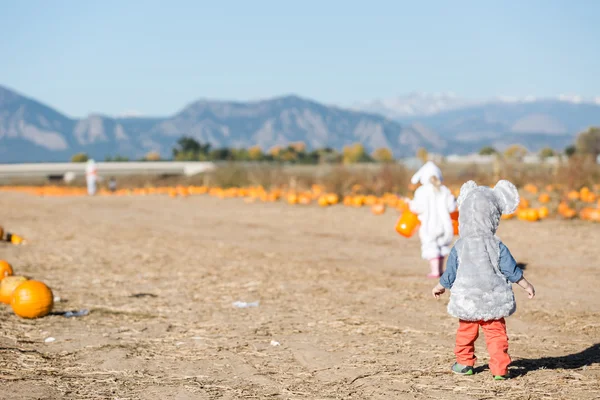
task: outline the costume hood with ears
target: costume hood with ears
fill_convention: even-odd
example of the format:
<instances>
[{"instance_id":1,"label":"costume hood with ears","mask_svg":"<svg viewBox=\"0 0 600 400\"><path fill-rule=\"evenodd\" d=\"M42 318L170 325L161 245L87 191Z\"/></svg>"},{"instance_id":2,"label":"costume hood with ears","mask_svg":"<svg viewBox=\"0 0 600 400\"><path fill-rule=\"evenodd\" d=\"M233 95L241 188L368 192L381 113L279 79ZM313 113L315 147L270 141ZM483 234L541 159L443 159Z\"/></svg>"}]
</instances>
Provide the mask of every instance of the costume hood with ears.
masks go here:
<instances>
[{"instance_id":1,"label":"costume hood with ears","mask_svg":"<svg viewBox=\"0 0 600 400\"><path fill-rule=\"evenodd\" d=\"M410 183L415 184L420 183L423 185L430 183L430 178L435 176L442 182L442 173L438 166L434 163L428 160L413 176Z\"/></svg>"},{"instance_id":2,"label":"costume hood with ears","mask_svg":"<svg viewBox=\"0 0 600 400\"><path fill-rule=\"evenodd\" d=\"M515 211L519 203L519 196L516 187L508 181L502 180L493 188L478 185L472 181L467 182L462 186L457 201L459 209L459 240L455 243L458 259L458 267L456 279L452 287L448 311L453 316L468 321L493 320L508 316L515 312L516 308L512 286L500 271L499 267L500 251L500 240L495 236L502 214L509 214Z\"/></svg>"}]
</instances>

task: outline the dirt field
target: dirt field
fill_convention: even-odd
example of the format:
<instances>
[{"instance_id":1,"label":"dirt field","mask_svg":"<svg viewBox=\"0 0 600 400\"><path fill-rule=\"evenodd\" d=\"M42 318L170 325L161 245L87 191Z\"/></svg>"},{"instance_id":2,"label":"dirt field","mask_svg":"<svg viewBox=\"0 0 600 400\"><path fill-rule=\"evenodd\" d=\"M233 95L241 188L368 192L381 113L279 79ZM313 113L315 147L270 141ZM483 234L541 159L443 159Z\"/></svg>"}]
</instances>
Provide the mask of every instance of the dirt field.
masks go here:
<instances>
[{"instance_id":1,"label":"dirt field","mask_svg":"<svg viewBox=\"0 0 600 400\"><path fill-rule=\"evenodd\" d=\"M479 373L469 378L450 374L456 320L446 314L447 295L439 302L431 298L432 281L426 279L427 266L419 257L419 239L402 239L393 230L396 212L374 217L367 209L292 207L282 204L245 204L240 200L221 200L205 197L174 199L161 197L81 198L36 198L18 194L0 193L1 225L30 239L28 246L0 245L0 258L10 260L16 272L46 281L63 301L56 303L55 311L90 308L90 316L69 319L56 315L33 321L18 319L7 306L0 307L0 398L7 399L416 399L600 399L600 224L552 221L535 224L507 220L501 224L499 235L526 269L526 277L535 285L539 296L530 301L519 287L515 287L519 311L507 320L515 379L496 383L485 366L488 357L482 337L478 343ZM257 308L237 309L233 301L261 301Z\"/></svg>"}]
</instances>

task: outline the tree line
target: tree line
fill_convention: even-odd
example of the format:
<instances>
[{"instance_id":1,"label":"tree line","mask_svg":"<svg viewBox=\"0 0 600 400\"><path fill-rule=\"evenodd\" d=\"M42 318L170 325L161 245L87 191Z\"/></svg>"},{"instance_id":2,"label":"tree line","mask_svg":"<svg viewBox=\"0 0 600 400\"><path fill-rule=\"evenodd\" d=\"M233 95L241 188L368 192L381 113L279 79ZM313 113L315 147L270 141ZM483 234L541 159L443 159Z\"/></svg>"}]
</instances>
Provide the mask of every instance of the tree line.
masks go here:
<instances>
[{"instance_id":1,"label":"tree line","mask_svg":"<svg viewBox=\"0 0 600 400\"><path fill-rule=\"evenodd\" d=\"M192 137L184 136L179 139L172 150L172 157L167 160L180 161L255 161L280 162L301 164L340 163L346 164L372 162L386 163L395 161L392 151L388 148L379 148L371 153L367 152L362 144L356 143L346 146L340 151L329 147L318 149L308 150L304 142L291 143L285 146L275 146L265 152L260 146L253 146L249 148L213 148L209 143L201 143ZM591 156L595 158L600 154L600 127L591 127L577 136L575 144L564 149L562 153L568 158L576 154ZM495 155L514 160L523 159L529 152L525 146L516 144L508 147L502 152L497 151L494 147L487 146L479 150L479 155ZM562 154L549 147L545 147L537 154L544 159ZM137 161L159 161L163 160L158 152L152 151ZM84 153L78 153L71 158L71 162L87 162L88 156ZM107 157L104 161L111 162L118 162L131 161L126 156ZM429 156L426 148L420 148L415 155L422 160L427 160Z\"/></svg>"}]
</instances>

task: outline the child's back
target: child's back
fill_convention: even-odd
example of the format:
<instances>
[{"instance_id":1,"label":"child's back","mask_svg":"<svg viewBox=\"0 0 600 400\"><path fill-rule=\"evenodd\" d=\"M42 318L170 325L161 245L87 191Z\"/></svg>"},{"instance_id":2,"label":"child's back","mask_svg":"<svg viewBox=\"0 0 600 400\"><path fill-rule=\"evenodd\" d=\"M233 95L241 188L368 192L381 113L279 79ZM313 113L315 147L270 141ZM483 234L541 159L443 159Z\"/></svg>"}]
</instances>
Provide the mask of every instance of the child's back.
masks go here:
<instances>
[{"instance_id":1,"label":"child's back","mask_svg":"<svg viewBox=\"0 0 600 400\"><path fill-rule=\"evenodd\" d=\"M507 247L495 235L501 215L514 212L519 202L518 192L510 182L501 181L492 189L485 187L479 187L470 180L462 187L458 201L460 214L459 219L460 238L452 249L448 262L448 268L432 292L437 299L446 289L452 290L447 312L460 320L455 349L457 361L451 370L461 374L472 374L475 360L474 345L478 335L479 326L483 327L490 356L490 369L497 379L503 379L507 374L510 358L508 354L508 342L504 318L515 312L516 306L511 283L517 283L525 289L531 299L535 294L534 288L524 277Z\"/></svg>"}]
</instances>

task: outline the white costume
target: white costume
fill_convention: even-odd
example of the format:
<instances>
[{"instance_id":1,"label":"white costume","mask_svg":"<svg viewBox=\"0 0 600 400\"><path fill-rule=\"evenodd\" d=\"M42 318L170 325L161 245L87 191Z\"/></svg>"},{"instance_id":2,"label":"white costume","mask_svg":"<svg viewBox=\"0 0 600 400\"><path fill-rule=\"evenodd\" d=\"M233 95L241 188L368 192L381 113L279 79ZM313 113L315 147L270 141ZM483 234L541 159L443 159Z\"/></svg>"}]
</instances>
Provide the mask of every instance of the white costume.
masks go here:
<instances>
[{"instance_id":1,"label":"white costume","mask_svg":"<svg viewBox=\"0 0 600 400\"><path fill-rule=\"evenodd\" d=\"M458 318L469 321L482 321L496 320L510 315L515 312L516 306L511 284L500 270L500 241L495 235L502 214L509 214L515 211L519 203L519 194L514 185L508 181L500 180L493 189L478 185L471 180L462 186L458 200L460 238L455 245L458 261L458 266L454 283L451 288L451 293L448 309L449 314Z\"/></svg>"},{"instance_id":2,"label":"white costume","mask_svg":"<svg viewBox=\"0 0 600 400\"><path fill-rule=\"evenodd\" d=\"M86 171L86 179L87 185L88 195L93 195L96 193L97 179L98 179L97 174L97 169L94 159L87 160Z\"/></svg>"},{"instance_id":3,"label":"white costume","mask_svg":"<svg viewBox=\"0 0 600 400\"><path fill-rule=\"evenodd\" d=\"M413 213L418 214L421 225L419 232L422 245L422 258L428 260L447 256L450 251L449 245L450 245L454 236L454 231L450 215L456 209L455 198L446 186L440 186L438 190L430 181L431 177L436 177L442 182L442 175L441 171L433 162L429 161L421 167L412 178L412 183L415 184L420 182L422 186L417 189L415 193L414 198L410 203L410 209Z\"/></svg>"}]
</instances>

